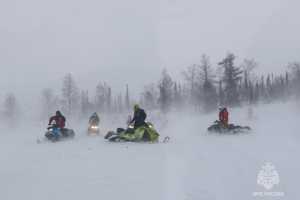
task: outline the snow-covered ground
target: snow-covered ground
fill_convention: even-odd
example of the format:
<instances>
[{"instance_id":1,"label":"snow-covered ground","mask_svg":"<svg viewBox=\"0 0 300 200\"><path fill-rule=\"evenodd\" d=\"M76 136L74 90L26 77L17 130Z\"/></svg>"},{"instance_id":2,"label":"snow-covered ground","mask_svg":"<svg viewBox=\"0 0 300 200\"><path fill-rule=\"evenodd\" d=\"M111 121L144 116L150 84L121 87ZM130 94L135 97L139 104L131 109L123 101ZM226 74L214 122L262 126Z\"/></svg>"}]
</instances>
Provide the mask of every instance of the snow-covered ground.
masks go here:
<instances>
[{"instance_id":1,"label":"snow-covered ground","mask_svg":"<svg viewBox=\"0 0 300 200\"><path fill-rule=\"evenodd\" d=\"M275 166L280 178L280 184L275 186L272 191L285 193L281 199L297 200L300 196L298 185L300 178L300 163L299 159L300 149L300 133L297 129L300 122L300 110L293 104L264 105L254 109L254 119L247 120L247 109L234 109L231 113L231 121L238 124L251 126L254 130L252 134L242 135L208 135L206 129L215 119L216 115L175 114L170 117L166 126L163 130L159 130L162 136L171 136L171 141L166 144L159 143L157 144L109 143L101 137L86 137L83 125L76 130L77 136L75 140L56 143L49 143L37 144L36 139L44 133L44 127L39 125L28 128L23 127L19 130L9 131L0 130L0 200L81 200L85 199L94 200L104 199L109 200L145 200L232 200L265 199L280 199L271 197L253 197L254 192L267 191L261 186L257 185L257 175L265 162L270 162ZM116 127L122 125L122 121Z\"/></svg>"}]
</instances>

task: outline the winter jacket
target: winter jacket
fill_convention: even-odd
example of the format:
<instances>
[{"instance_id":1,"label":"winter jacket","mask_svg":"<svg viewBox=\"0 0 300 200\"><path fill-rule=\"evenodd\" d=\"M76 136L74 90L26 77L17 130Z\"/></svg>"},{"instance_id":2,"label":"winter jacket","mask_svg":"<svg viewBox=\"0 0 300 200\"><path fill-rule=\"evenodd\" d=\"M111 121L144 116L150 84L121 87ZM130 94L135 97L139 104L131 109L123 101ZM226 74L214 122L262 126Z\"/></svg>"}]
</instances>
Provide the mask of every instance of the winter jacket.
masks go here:
<instances>
[{"instance_id":1,"label":"winter jacket","mask_svg":"<svg viewBox=\"0 0 300 200\"><path fill-rule=\"evenodd\" d=\"M51 117L49 121L49 125L51 125L54 120L55 122L55 123L57 126L58 127L62 129L66 126L65 125L66 120L64 116L63 115L59 116L55 115L56 116Z\"/></svg>"},{"instance_id":2,"label":"winter jacket","mask_svg":"<svg viewBox=\"0 0 300 200\"><path fill-rule=\"evenodd\" d=\"M227 110L228 109L226 109L222 110L219 114L219 121L223 123L224 125L228 125L229 119L229 114Z\"/></svg>"},{"instance_id":3,"label":"winter jacket","mask_svg":"<svg viewBox=\"0 0 300 200\"><path fill-rule=\"evenodd\" d=\"M131 122L132 123L134 123L134 127L137 128L141 126L145 125L145 121L147 117L147 115L143 109L138 109L134 112L134 116Z\"/></svg>"},{"instance_id":4,"label":"winter jacket","mask_svg":"<svg viewBox=\"0 0 300 200\"><path fill-rule=\"evenodd\" d=\"M100 121L100 119L98 115L94 115L90 117L89 122L90 125L99 125Z\"/></svg>"}]
</instances>

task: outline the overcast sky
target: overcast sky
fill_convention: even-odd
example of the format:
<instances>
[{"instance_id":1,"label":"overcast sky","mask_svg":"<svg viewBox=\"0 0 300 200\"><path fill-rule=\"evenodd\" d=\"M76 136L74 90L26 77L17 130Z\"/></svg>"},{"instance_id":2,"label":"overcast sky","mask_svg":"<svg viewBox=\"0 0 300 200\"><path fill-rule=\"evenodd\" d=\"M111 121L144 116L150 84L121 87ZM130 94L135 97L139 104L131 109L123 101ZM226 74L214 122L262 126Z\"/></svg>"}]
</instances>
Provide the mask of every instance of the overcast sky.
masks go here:
<instances>
[{"instance_id":1,"label":"overcast sky","mask_svg":"<svg viewBox=\"0 0 300 200\"><path fill-rule=\"evenodd\" d=\"M45 87L61 88L61 80L65 73L71 72L82 87L94 89L98 81L105 81L118 90L122 90L127 82L135 90L140 90L142 85L158 80L162 69L166 68L173 74L178 76L185 66L198 62L201 54L205 53L209 55L213 65L221 60L227 52L232 52L238 55L239 61L246 57L257 59L260 64L260 72L283 71L287 62L291 61L300 60L300 22L299 1L295 0L185 0L67 0L0 0L0 95L10 91L17 93L37 94Z\"/></svg>"}]
</instances>

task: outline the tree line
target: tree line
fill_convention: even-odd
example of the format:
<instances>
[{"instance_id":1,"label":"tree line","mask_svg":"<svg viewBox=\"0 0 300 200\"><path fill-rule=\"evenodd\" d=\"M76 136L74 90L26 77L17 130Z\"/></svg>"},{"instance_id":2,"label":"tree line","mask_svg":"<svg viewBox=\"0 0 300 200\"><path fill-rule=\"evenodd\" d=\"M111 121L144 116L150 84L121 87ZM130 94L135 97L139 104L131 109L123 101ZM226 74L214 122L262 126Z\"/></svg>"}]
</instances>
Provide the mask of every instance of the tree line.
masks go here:
<instances>
[{"instance_id":1,"label":"tree line","mask_svg":"<svg viewBox=\"0 0 300 200\"><path fill-rule=\"evenodd\" d=\"M233 107L247 105L253 105L261 103L270 103L278 101L286 101L292 98L300 98L300 62L289 63L284 74L276 75L272 73L259 76L255 73L255 69L260 65L253 59L244 59L242 63L237 64L235 55L229 52L226 57L214 66L210 62L208 55L202 55L199 63L190 65L182 73L183 80L178 82L173 80L166 70L163 71L161 79L159 83L145 87L141 102L148 109L158 109L166 113L171 110L190 109L206 113L216 111L219 106Z\"/></svg>"},{"instance_id":2,"label":"tree line","mask_svg":"<svg viewBox=\"0 0 300 200\"><path fill-rule=\"evenodd\" d=\"M236 56L232 53L228 53L220 62L214 65L210 63L210 58L206 55L202 55L200 61L187 67L182 73L182 80L174 80L167 70L163 70L160 80L156 83L144 86L139 99L133 99L130 95L130 90L128 84L124 88L124 92L119 94L113 94L112 89L107 83L101 82L96 85L92 95L89 94L92 91L80 89L77 84L71 73L66 75L63 79L62 83L61 94L56 94L52 88L46 88L41 91L41 104L42 116L47 117L56 110L62 110L68 116L88 117L92 112L107 113L120 113L129 111L134 103L138 103L147 110L158 110L165 113L175 110L189 109L205 113L214 111L220 106L227 106L232 107L245 105L253 105L261 103L270 103L278 101L286 101L292 98L300 98L300 62L289 63L284 74L275 75L272 73L259 76L255 73L255 69L260 65L253 59L246 59L241 63L236 63ZM8 119L16 119L19 110L17 106L20 106L15 95L11 93L4 98L3 113Z\"/></svg>"}]
</instances>

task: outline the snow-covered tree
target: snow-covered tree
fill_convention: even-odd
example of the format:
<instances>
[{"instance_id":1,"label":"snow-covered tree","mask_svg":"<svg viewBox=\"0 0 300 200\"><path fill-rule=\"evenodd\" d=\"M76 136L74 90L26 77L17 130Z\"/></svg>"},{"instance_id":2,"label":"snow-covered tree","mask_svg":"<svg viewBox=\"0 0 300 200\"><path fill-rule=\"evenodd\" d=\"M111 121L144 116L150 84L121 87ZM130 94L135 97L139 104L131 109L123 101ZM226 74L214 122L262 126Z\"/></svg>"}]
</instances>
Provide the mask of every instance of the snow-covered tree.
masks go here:
<instances>
[{"instance_id":1,"label":"snow-covered tree","mask_svg":"<svg viewBox=\"0 0 300 200\"><path fill-rule=\"evenodd\" d=\"M225 84L225 90L224 88L225 96L225 101L226 105L232 106L236 106L240 104L240 96L238 90L238 85L241 78L242 71L239 67L235 67L234 61L235 59L235 55L231 53L230 53L218 64L223 67L224 71L223 80Z\"/></svg>"},{"instance_id":2,"label":"snow-covered tree","mask_svg":"<svg viewBox=\"0 0 300 200\"><path fill-rule=\"evenodd\" d=\"M5 97L4 104L4 118L9 124L13 123L17 123L17 118L19 113L18 111L18 107L17 100L14 94L10 93Z\"/></svg>"},{"instance_id":3,"label":"snow-covered tree","mask_svg":"<svg viewBox=\"0 0 300 200\"><path fill-rule=\"evenodd\" d=\"M97 111L102 112L108 112L111 110L112 100L111 88L105 83L99 83L96 87L95 102L95 106Z\"/></svg>"},{"instance_id":4,"label":"snow-covered tree","mask_svg":"<svg viewBox=\"0 0 300 200\"><path fill-rule=\"evenodd\" d=\"M173 107L174 105L175 109L180 110L183 106L183 96L181 87L180 83L176 83L175 81L174 85L173 98Z\"/></svg>"},{"instance_id":5,"label":"snow-covered tree","mask_svg":"<svg viewBox=\"0 0 300 200\"><path fill-rule=\"evenodd\" d=\"M163 70L162 75L159 86L159 101L160 107L163 112L168 112L171 107L173 98L173 85L174 83L171 77L166 70Z\"/></svg>"},{"instance_id":6,"label":"snow-covered tree","mask_svg":"<svg viewBox=\"0 0 300 200\"><path fill-rule=\"evenodd\" d=\"M144 90L141 95L141 102L144 108L148 110L152 110L156 108L157 108L158 98L158 92L156 86L153 84L151 84L144 87Z\"/></svg>"},{"instance_id":7,"label":"snow-covered tree","mask_svg":"<svg viewBox=\"0 0 300 200\"><path fill-rule=\"evenodd\" d=\"M78 111L79 103L79 90L73 77L71 74L68 74L64 77L63 82L62 92L63 108L67 115L71 115L77 112Z\"/></svg>"},{"instance_id":8,"label":"snow-covered tree","mask_svg":"<svg viewBox=\"0 0 300 200\"><path fill-rule=\"evenodd\" d=\"M189 96L188 100L195 106L199 103L199 68L198 68L199 66L195 64L188 66L186 70L182 72L185 82L186 82L189 89Z\"/></svg>"},{"instance_id":9,"label":"snow-covered tree","mask_svg":"<svg viewBox=\"0 0 300 200\"><path fill-rule=\"evenodd\" d=\"M254 71L258 66L258 62L254 59L244 59L243 63L242 63L241 67L244 73L244 79L248 80L249 81L254 81L255 77L254 75Z\"/></svg>"},{"instance_id":10,"label":"snow-covered tree","mask_svg":"<svg viewBox=\"0 0 300 200\"><path fill-rule=\"evenodd\" d=\"M240 88L240 92L241 98L242 101L246 101L246 103L250 103L251 99L250 95L254 95L253 94L253 91L250 90L253 90L253 84L251 89L250 86L256 79L254 72L254 70L258 67L258 63L253 59L244 59L243 63L242 63L241 67L243 70L243 79L242 84ZM252 94L251 93L252 91Z\"/></svg>"},{"instance_id":11,"label":"snow-covered tree","mask_svg":"<svg viewBox=\"0 0 300 200\"><path fill-rule=\"evenodd\" d=\"M130 109L131 104L130 101L129 88L127 83L126 88L125 103L125 108L128 112Z\"/></svg>"},{"instance_id":12,"label":"snow-covered tree","mask_svg":"<svg viewBox=\"0 0 300 200\"><path fill-rule=\"evenodd\" d=\"M202 82L202 92L200 96L203 103L203 107L206 112L212 111L213 110L217 107L218 99L217 92L214 84L214 80L215 76L214 75L209 61L209 57L205 56L207 55L202 55L201 62L199 66L199 72L200 78Z\"/></svg>"},{"instance_id":13,"label":"snow-covered tree","mask_svg":"<svg viewBox=\"0 0 300 200\"><path fill-rule=\"evenodd\" d=\"M93 113L92 108L93 106L89 99L89 95L88 90L85 90L81 91L81 99L80 104L81 116L83 117L87 117L92 111Z\"/></svg>"},{"instance_id":14,"label":"snow-covered tree","mask_svg":"<svg viewBox=\"0 0 300 200\"><path fill-rule=\"evenodd\" d=\"M300 98L300 62L293 62L288 65L289 70L290 68L292 79L292 84L293 84L292 88L293 92L296 96L296 97Z\"/></svg>"}]
</instances>

